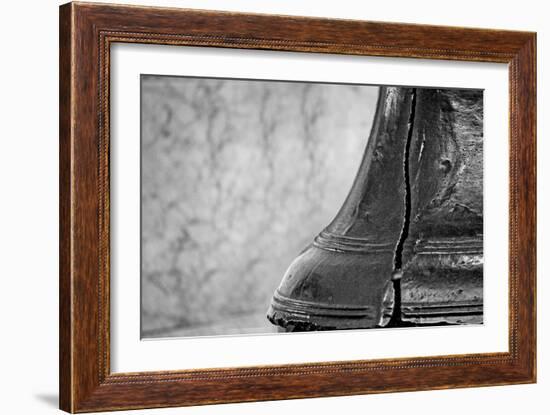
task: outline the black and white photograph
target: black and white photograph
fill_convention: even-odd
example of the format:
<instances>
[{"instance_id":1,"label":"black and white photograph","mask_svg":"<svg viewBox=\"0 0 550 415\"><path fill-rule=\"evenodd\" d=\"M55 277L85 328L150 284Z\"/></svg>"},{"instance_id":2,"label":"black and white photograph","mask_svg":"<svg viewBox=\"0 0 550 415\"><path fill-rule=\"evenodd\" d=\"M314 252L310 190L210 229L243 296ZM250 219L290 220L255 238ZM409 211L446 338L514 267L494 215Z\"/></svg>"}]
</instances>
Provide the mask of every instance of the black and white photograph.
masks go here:
<instances>
[{"instance_id":1,"label":"black and white photograph","mask_svg":"<svg viewBox=\"0 0 550 415\"><path fill-rule=\"evenodd\" d=\"M483 90L428 87L319 83L275 80L229 79L141 74L141 339L299 332L309 331L483 324Z\"/></svg>"},{"instance_id":2,"label":"black and white photograph","mask_svg":"<svg viewBox=\"0 0 550 415\"><path fill-rule=\"evenodd\" d=\"M13 415L103 414L186 415L387 415L541 414L550 406L550 331L550 279L544 276L550 269L550 209L550 116L550 29L545 1L493 2L465 0L447 5L435 0L378 2L290 0L235 1L209 0L33 0L4 3L2 86L2 263L2 414Z\"/></svg>"}]
</instances>

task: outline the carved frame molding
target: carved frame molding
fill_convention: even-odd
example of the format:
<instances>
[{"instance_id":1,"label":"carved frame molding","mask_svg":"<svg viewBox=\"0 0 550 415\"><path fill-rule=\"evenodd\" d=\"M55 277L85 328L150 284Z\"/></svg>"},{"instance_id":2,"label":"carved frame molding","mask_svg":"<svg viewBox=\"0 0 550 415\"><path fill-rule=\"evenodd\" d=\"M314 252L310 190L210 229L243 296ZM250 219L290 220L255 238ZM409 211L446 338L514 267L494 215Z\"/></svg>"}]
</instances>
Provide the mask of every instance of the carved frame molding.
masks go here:
<instances>
[{"instance_id":1,"label":"carved frame molding","mask_svg":"<svg viewBox=\"0 0 550 415\"><path fill-rule=\"evenodd\" d=\"M82 3L70 3L60 7L60 408L69 412L82 412L282 399L527 383L536 382L536 33L328 19ZM414 358L315 363L233 368L135 373L110 373L109 303L110 299L109 92L110 45L116 42L294 51L305 52L508 63L510 92L510 233L509 352Z\"/></svg>"}]
</instances>

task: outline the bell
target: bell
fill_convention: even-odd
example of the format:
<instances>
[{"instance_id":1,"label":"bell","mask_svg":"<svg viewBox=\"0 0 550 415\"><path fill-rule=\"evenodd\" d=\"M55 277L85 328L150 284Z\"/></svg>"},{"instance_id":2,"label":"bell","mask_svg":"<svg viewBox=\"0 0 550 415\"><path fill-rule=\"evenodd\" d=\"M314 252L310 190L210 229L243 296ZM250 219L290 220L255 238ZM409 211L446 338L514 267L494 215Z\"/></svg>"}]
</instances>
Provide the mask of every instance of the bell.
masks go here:
<instances>
[{"instance_id":1,"label":"bell","mask_svg":"<svg viewBox=\"0 0 550 415\"><path fill-rule=\"evenodd\" d=\"M401 291L401 321L418 324L465 323L481 323L483 318L483 105L483 94L482 90L436 89L417 89L408 167L410 186L408 202L409 215L408 234L403 249Z\"/></svg>"},{"instance_id":2,"label":"bell","mask_svg":"<svg viewBox=\"0 0 550 415\"><path fill-rule=\"evenodd\" d=\"M342 207L334 219L290 265L273 297L268 312L268 320L288 331L296 331L365 328L387 325L393 312L394 298L392 274L395 270L395 251L403 229L406 205L405 168L404 159L408 151L410 128L414 107L414 89L386 87L380 90L376 112L370 137L359 169L351 189Z\"/></svg>"}]
</instances>

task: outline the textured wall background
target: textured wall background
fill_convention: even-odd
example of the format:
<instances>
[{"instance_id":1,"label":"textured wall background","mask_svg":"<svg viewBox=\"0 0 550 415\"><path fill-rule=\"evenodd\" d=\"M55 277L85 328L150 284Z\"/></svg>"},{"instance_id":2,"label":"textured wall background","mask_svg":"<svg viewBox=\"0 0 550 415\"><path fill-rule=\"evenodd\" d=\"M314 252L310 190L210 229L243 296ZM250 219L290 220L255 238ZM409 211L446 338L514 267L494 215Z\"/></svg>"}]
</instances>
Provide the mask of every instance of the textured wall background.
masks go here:
<instances>
[{"instance_id":1,"label":"textured wall background","mask_svg":"<svg viewBox=\"0 0 550 415\"><path fill-rule=\"evenodd\" d=\"M271 297L291 261L336 214L351 186L370 132L378 91L378 87L262 81L225 80L143 75L141 80L142 90L142 337L268 332L275 330L264 316Z\"/></svg>"}]
</instances>

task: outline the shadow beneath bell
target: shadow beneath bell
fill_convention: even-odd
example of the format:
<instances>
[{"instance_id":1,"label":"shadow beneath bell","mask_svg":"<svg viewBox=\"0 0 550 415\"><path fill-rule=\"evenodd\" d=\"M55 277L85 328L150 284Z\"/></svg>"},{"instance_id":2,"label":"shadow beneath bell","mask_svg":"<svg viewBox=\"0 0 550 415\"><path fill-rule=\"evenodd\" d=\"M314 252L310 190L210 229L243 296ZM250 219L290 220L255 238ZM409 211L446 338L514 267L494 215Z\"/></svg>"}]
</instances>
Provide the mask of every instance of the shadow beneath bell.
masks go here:
<instances>
[{"instance_id":1,"label":"shadow beneath bell","mask_svg":"<svg viewBox=\"0 0 550 415\"><path fill-rule=\"evenodd\" d=\"M35 397L40 401L51 407L58 408L59 404L59 398L57 394L49 393L38 393L40 394L35 394Z\"/></svg>"}]
</instances>

